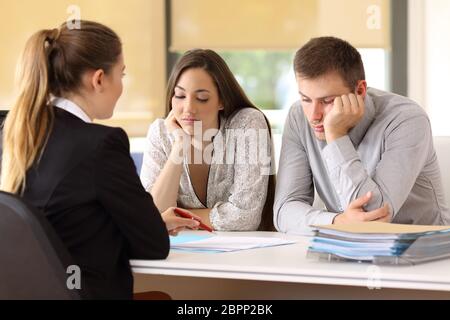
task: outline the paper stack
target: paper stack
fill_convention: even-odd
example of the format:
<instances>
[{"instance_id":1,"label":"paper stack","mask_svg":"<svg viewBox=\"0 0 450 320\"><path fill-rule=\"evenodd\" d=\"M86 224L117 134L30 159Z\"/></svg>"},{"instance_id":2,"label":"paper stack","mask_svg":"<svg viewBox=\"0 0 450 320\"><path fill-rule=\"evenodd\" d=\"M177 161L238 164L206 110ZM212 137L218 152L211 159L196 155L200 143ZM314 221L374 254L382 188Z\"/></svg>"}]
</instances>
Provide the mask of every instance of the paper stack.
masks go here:
<instances>
[{"instance_id":1,"label":"paper stack","mask_svg":"<svg viewBox=\"0 0 450 320\"><path fill-rule=\"evenodd\" d=\"M225 236L194 234L190 233L182 234L176 237L170 237L171 245L171 249L188 251L217 253L220 252L228 252L251 249L284 245L295 243L295 241L272 237L253 237L231 236Z\"/></svg>"},{"instance_id":2,"label":"paper stack","mask_svg":"<svg viewBox=\"0 0 450 320\"><path fill-rule=\"evenodd\" d=\"M342 259L373 262L383 264L415 264L450 257L450 226L427 226L394 224L375 222L360 223L344 225L313 226L315 230L315 235L309 248L308 257L318 257L328 259Z\"/></svg>"}]
</instances>

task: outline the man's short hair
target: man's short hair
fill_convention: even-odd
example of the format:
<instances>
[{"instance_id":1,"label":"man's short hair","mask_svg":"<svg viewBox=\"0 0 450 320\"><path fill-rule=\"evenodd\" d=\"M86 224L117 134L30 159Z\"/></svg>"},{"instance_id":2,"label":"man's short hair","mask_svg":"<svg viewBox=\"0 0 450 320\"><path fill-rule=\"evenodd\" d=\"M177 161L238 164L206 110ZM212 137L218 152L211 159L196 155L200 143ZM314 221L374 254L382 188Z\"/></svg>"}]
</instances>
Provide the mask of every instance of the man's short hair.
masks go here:
<instances>
[{"instance_id":1,"label":"man's short hair","mask_svg":"<svg viewBox=\"0 0 450 320\"><path fill-rule=\"evenodd\" d=\"M305 78L312 79L322 76L330 72L338 72L350 90L354 90L360 80L365 80L365 72L360 53L348 42L338 38L332 37L319 37L312 39L301 48L297 52L294 59L294 71L300 76Z\"/></svg>"}]
</instances>

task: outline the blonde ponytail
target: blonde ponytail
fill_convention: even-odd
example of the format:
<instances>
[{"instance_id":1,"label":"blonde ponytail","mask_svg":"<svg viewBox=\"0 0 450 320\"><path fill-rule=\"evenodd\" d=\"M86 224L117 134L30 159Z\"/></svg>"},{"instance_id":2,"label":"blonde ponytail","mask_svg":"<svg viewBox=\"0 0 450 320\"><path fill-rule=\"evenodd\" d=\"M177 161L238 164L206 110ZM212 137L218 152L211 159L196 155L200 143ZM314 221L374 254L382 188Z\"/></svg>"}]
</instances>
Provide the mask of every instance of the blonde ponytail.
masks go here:
<instances>
[{"instance_id":1,"label":"blonde ponytail","mask_svg":"<svg viewBox=\"0 0 450 320\"><path fill-rule=\"evenodd\" d=\"M33 165L44 145L53 121L53 110L49 106L49 66L48 57L50 44L55 33L54 30L43 30L36 33L28 40L17 69L16 81L19 86L17 98L5 121L3 132L3 151L1 167L1 179L0 188L4 191L18 194L23 192L25 186L26 172Z\"/></svg>"},{"instance_id":2,"label":"blonde ponytail","mask_svg":"<svg viewBox=\"0 0 450 320\"><path fill-rule=\"evenodd\" d=\"M2 158L0 188L5 191L22 195L25 189L27 172L39 159L44 149L51 130L54 119L54 112L49 100L51 95L62 97L78 90L82 84L82 76L86 71L101 69L108 73L117 61L122 51L122 45L119 37L113 30L96 22L80 20L80 29L69 28L65 22L57 29L39 31L30 38L27 43L18 67L17 82L19 86L17 99L6 119L3 131L3 153Z\"/></svg>"}]
</instances>

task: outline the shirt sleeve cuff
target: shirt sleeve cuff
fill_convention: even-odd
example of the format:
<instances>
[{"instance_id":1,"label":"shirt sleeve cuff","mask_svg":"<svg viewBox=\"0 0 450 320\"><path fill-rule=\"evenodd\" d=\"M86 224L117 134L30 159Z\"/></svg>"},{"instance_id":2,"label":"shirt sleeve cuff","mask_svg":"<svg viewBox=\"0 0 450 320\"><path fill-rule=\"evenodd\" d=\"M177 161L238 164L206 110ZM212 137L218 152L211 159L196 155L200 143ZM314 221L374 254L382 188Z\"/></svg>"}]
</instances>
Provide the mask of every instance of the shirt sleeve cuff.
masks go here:
<instances>
[{"instance_id":1,"label":"shirt sleeve cuff","mask_svg":"<svg viewBox=\"0 0 450 320\"><path fill-rule=\"evenodd\" d=\"M312 226L324 225L328 225L332 224L333 220L339 213L330 212L317 209L298 201L290 201L292 202L285 203L276 215L275 226L277 230L283 232L303 235L307 234L311 235ZM300 213L304 216L299 216Z\"/></svg>"},{"instance_id":2,"label":"shirt sleeve cuff","mask_svg":"<svg viewBox=\"0 0 450 320\"><path fill-rule=\"evenodd\" d=\"M331 225L333 222L334 218L338 215L337 213L327 212L323 211L325 212L321 212L321 214L317 216L314 222L314 225L318 226L321 225ZM312 227L311 225L310 227Z\"/></svg>"},{"instance_id":3,"label":"shirt sleeve cuff","mask_svg":"<svg viewBox=\"0 0 450 320\"><path fill-rule=\"evenodd\" d=\"M329 171L331 172L345 163L353 159L358 157L356 150L348 135L346 135L334 141L326 146L323 150L323 157Z\"/></svg>"}]
</instances>

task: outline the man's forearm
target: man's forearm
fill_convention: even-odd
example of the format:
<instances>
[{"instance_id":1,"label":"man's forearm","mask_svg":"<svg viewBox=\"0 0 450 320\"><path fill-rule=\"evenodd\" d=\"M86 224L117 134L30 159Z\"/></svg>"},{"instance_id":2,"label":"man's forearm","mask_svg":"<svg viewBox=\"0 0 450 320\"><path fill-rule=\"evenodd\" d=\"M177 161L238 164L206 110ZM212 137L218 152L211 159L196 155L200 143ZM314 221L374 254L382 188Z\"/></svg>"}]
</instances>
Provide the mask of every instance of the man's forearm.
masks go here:
<instances>
[{"instance_id":1,"label":"man's forearm","mask_svg":"<svg viewBox=\"0 0 450 320\"><path fill-rule=\"evenodd\" d=\"M365 208L368 211L376 209L383 205L383 198L382 191L378 184L370 177L362 163L359 155L347 135L338 139L325 147L323 153L325 162L327 166L331 182L336 191L344 211L352 201L368 192L372 192L372 198Z\"/></svg>"}]
</instances>

